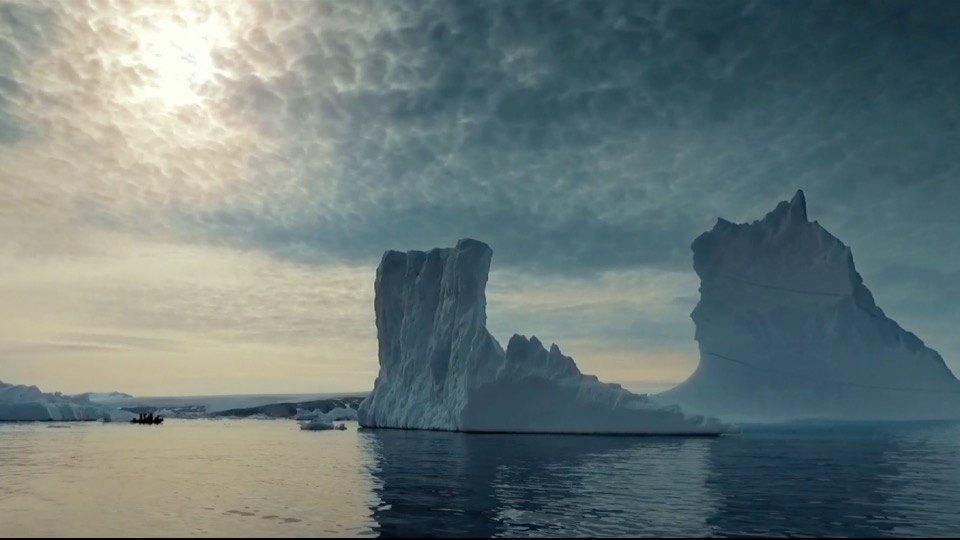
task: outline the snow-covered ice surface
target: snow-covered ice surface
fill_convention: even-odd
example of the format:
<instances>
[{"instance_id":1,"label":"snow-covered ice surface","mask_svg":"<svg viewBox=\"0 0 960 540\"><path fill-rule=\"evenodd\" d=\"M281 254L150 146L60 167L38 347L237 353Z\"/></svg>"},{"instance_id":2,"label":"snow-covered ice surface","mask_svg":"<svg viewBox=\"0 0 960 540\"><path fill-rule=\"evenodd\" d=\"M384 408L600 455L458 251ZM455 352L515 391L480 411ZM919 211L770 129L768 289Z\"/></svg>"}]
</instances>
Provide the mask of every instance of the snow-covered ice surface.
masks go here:
<instances>
[{"instance_id":1,"label":"snow-covered ice surface","mask_svg":"<svg viewBox=\"0 0 960 540\"><path fill-rule=\"evenodd\" d=\"M783 201L762 219L748 224L735 224L722 219L693 242L694 268L701 280L700 301L692 313L700 353L700 364L689 380L657 397L660 401L738 421L778 421L800 419L871 420L946 419L960 417L960 385L939 354L885 315L855 268L851 249L817 223L808 220L804 194L799 190L791 201Z\"/></svg>"},{"instance_id":2,"label":"snow-covered ice surface","mask_svg":"<svg viewBox=\"0 0 960 540\"><path fill-rule=\"evenodd\" d=\"M480 241L463 239L454 248L385 253L375 276L375 314L378 333L380 372L371 393L359 408L360 426L480 432L634 434L719 434L727 428L716 419L686 414L678 408L659 405L645 395L636 395L615 384L603 384L594 376L582 375L572 359L563 355L554 344L548 352L537 339L516 335L510 339L506 353L486 328L485 291L492 254L490 247Z\"/></svg>"},{"instance_id":3,"label":"snow-covered ice surface","mask_svg":"<svg viewBox=\"0 0 960 540\"><path fill-rule=\"evenodd\" d=\"M45 393L35 386L17 385L0 382L0 421L89 421L93 420L122 421L128 420L135 416L130 413L92 401L86 397L65 396L60 393Z\"/></svg>"}]
</instances>

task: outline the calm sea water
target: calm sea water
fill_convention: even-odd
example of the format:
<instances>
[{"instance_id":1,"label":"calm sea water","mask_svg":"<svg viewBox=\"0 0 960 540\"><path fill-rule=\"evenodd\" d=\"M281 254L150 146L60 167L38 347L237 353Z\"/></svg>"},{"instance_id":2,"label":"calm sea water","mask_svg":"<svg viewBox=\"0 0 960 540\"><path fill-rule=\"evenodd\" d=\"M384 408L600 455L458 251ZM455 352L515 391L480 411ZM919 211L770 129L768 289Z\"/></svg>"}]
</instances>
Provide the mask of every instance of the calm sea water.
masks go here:
<instances>
[{"instance_id":1,"label":"calm sea water","mask_svg":"<svg viewBox=\"0 0 960 540\"><path fill-rule=\"evenodd\" d=\"M303 432L290 421L169 421L160 427L94 423L0 425L0 536L220 536L853 536L960 536L960 424L929 424L747 429L743 434L712 439L476 435L386 431Z\"/></svg>"}]
</instances>

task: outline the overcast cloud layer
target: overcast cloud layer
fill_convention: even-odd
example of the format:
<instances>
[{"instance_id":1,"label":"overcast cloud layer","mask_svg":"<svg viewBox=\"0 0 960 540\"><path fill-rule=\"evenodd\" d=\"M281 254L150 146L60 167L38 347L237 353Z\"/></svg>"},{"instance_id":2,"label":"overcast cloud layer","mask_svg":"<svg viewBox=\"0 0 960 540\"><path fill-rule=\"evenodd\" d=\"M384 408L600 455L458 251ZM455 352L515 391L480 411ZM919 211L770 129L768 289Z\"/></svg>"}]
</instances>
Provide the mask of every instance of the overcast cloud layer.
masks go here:
<instances>
[{"instance_id":1,"label":"overcast cloud layer","mask_svg":"<svg viewBox=\"0 0 960 540\"><path fill-rule=\"evenodd\" d=\"M689 244L720 216L735 221L755 220L802 187L812 217L852 247L858 268L886 312L941 352L954 371L960 370L960 341L953 327L960 314L960 107L960 3L952 1L504 1L62 1L0 1L0 317L0 378L68 391L116 389L140 394L359 390L371 387L377 369L372 307L373 272L383 250L449 246L462 237L479 237L495 249L489 304L491 329L503 341L514 331L558 342L585 370L642 390L681 381L697 364L690 312L698 297Z\"/></svg>"}]
</instances>

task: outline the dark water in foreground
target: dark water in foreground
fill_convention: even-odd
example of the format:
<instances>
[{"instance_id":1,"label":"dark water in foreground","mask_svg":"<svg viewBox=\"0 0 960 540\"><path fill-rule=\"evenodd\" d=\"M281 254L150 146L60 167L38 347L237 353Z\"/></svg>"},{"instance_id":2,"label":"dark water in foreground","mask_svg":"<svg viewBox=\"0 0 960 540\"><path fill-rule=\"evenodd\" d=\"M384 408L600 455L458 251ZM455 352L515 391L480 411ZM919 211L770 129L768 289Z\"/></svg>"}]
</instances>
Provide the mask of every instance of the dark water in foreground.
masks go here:
<instances>
[{"instance_id":1,"label":"dark water in foreground","mask_svg":"<svg viewBox=\"0 0 960 540\"><path fill-rule=\"evenodd\" d=\"M81 424L58 430L44 424L0 425L0 530L3 536L481 536L960 536L960 424L945 423L747 429L743 434L712 439L479 435L390 431L300 432L292 421L173 421L161 427Z\"/></svg>"}]
</instances>

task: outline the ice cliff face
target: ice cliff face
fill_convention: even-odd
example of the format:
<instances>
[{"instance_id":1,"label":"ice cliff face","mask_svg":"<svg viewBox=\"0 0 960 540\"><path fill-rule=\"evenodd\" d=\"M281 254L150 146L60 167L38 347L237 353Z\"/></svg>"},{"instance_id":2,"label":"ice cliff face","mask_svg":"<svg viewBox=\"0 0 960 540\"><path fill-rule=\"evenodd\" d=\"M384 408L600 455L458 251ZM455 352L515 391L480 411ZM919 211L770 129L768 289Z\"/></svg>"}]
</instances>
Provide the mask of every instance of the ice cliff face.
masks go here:
<instances>
[{"instance_id":1,"label":"ice cliff face","mask_svg":"<svg viewBox=\"0 0 960 540\"><path fill-rule=\"evenodd\" d=\"M843 419L907 419L960 417L960 384L937 353L882 312L854 266L851 249L817 223L808 221L804 194L799 191L790 202L782 202L761 220L747 224L736 224L720 219L714 227L693 241L694 268L701 280L701 299L692 314L700 350L700 366L685 383L657 397L662 401L736 420L784 420L806 418Z\"/></svg>"},{"instance_id":2,"label":"ice cliff face","mask_svg":"<svg viewBox=\"0 0 960 540\"><path fill-rule=\"evenodd\" d=\"M480 241L461 240L455 248L428 251L386 252L377 271L375 286L375 311L378 336L380 371L373 390L359 408L360 426L481 432L624 433L649 434L717 434L726 428L715 419L687 415L675 407L662 407L645 396L630 393L617 385L600 383L595 377L582 375L572 359L563 355L554 344L548 352L537 339L513 335L506 350L486 331L485 290L492 254L490 247Z\"/></svg>"},{"instance_id":3,"label":"ice cliff face","mask_svg":"<svg viewBox=\"0 0 960 540\"><path fill-rule=\"evenodd\" d=\"M133 414L92 402L85 397L77 397L65 396L58 393L44 393L37 386L14 385L0 381L0 421L47 421L128 420Z\"/></svg>"}]
</instances>

